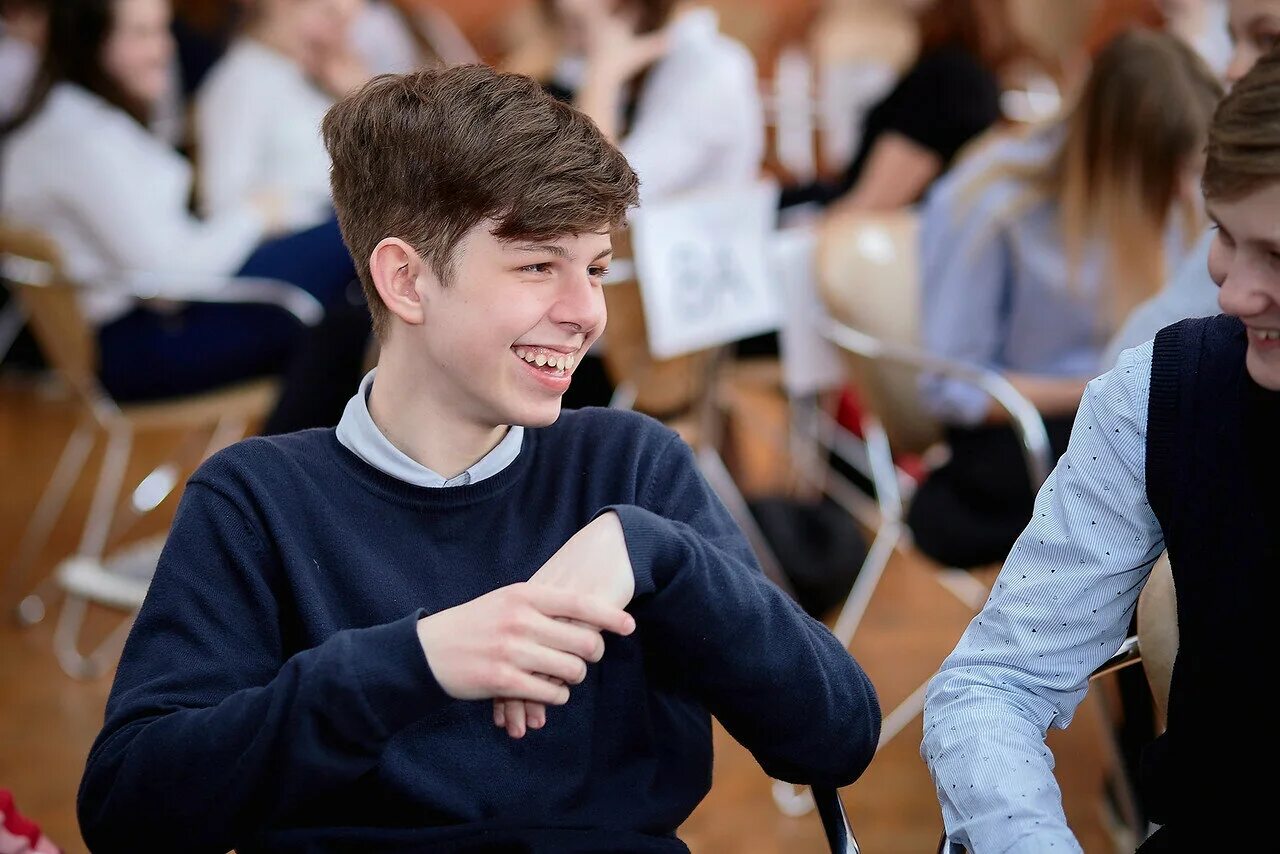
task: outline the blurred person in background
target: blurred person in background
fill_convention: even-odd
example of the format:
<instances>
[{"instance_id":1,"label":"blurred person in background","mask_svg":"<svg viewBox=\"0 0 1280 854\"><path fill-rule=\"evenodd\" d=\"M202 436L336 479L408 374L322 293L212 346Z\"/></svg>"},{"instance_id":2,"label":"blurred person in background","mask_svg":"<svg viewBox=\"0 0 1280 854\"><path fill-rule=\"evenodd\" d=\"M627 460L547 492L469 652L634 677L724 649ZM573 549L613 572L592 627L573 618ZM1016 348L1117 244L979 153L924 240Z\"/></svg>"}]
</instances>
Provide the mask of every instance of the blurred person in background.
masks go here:
<instances>
[{"instance_id":1,"label":"blurred person in background","mask_svg":"<svg viewBox=\"0 0 1280 854\"><path fill-rule=\"evenodd\" d=\"M60 0L51 7L47 50L30 97L0 139L0 215L17 226L37 229L57 245L69 275L86 286L80 305L87 319L97 330L101 382L117 400L134 401L198 392L233 381L287 369L290 375L270 430L337 422L345 396L330 389L332 375L294 373L311 350L351 364L347 371L358 381L364 345L358 313L348 341L325 324L304 334L290 315L271 306L195 302L174 310L139 305L120 282L141 274L163 295L180 301L213 277L242 276L284 280L307 290L335 316L349 313L347 292L356 275L334 221L305 232L282 236L281 202L274 194L261 192L204 220L189 212L193 170L185 159L147 129L145 117L170 84L172 46L168 0ZM368 315L361 305L364 338L368 333Z\"/></svg>"},{"instance_id":2,"label":"blurred person in background","mask_svg":"<svg viewBox=\"0 0 1280 854\"><path fill-rule=\"evenodd\" d=\"M195 115L199 205L206 215L216 215L241 205L258 193L269 192L282 198L285 224L298 230L333 218L329 182L329 160L318 129L325 111L339 97L367 80L371 73L351 44L352 25L364 9L364 0L254 0L248 6L239 35L209 73L197 95Z\"/></svg>"},{"instance_id":3,"label":"blurred person in background","mask_svg":"<svg viewBox=\"0 0 1280 854\"><path fill-rule=\"evenodd\" d=\"M764 154L764 115L753 57L744 46L720 32L716 13L708 8L666 0L553 0L552 8L565 54L550 89L572 99L575 105L593 119L607 137L617 142L640 178L642 199L650 201L719 185L738 185L755 180L761 173Z\"/></svg>"},{"instance_id":4,"label":"blurred person in background","mask_svg":"<svg viewBox=\"0 0 1280 854\"><path fill-rule=\"evenodd\" d=\"M723 186L742 186L761 176L765 149L764 111L753 57L743 45L721 33L714 10L667 0L545 0L562 52L551 78L543 87L562 100L569 101L593 119L608 139L617 143L640 178L640 194L646 205L681 194ZM613 390L597 350L586 356L564 401L567 408L608 404Z\"/></svg>"},{"instance_id":5,"label":"blurred person in background","mask_svg":"<svg viewBox=\"0 0 1280 854\"><path fill-rule=\"evenodd\" d=\"M1006 0L899 0L917 10L921 38L920 55L895 86L865 117L862 138L853 160L837 180L788 189L781 200L784 208L806 203L835 206L837 211L895 209L916 203L965 145L993 126L1000 119L1000 69L1019 54L1020 45Z\"/></svg>"},{"instance_id":6,"label":"blurred person in background","mask_svg":"<svg viewBox=\"0 0 1280 854\"><path fill-rule=\"evenodd\" d=\"M1233 53L1233 44L1229 29L1229 0L1160 0L1160 8L1164 16L1166 30L1181 39L1200 55L1215 74L1225 78Z\"/></svg>"},{"instance_id":7,"label":"blurred person in background","mask_svg":"<svg viewBox=\"0 0 1280 854\"><path fill-rule=\"evenodd\" d=\"M49 0L0 0L0 122L6 121L14 115L26 99L37 70L47 31Z\"/></svg>"},{"instance_id":8,"label":"blurred person in background","mask_svg":"<svg viewBox=\"0 0 1280 854\"><path fill-rule=\"evenodd\" d=\"M1123 350L1152 339L1160 329L1184 318L1210 316L1218 313L1217 290L1207 272L1208 259L1214 236L1213 231L1206 231L1183 263L1161 291L1138 307L1111 341L1104 356L1104 366L1113 364ZM1280 0L1232 0L1228 3L1230 40L1234 48L1224 72L1227 85L1232 86L1248 72L1258 60L1280 41Z\"/></svg>"},{"instance_id":9,"label":"blurred person in background","mask_svg":"<svg viewBox=\"0 0 1280 854\"><path fill-rule=\"evenodd\" d=\"M932 354L998 371L1037 408L1046 421L1055 458L1062 452L1086 381L1100 372L1103 345L1136 304L1154 292L1202 228L1195 183L1211 113L1222 91L1214 75L1186 45L1169 35L1136 31L1119 36L1098 55L1079 100L1067 117L1022 139L1001 140L976 156L966 169L941 181L926 201L921 222L922 344ZM923 377L923 391L932 410L948 424L949 460L929 474L913 500L908 519L919 549L941 563L969 568L1001 561L1030 516L1033 497L1016 437L989 396L970 384L938 377Z\"/></svg>"},{"instance_id":10,"label":"blurred person in background","mask_svg":"<svg viewBox=\"0 0 1280 854\"><path fill-rule=\"evenodd\" d=\"M352 49L371 76L384 73L403 73L418 67L426 62L425 45L420 43L401 4L384 0L367 0L361 13L356 15L350 26L348 39Z\"/></svg>"}]
</instances>

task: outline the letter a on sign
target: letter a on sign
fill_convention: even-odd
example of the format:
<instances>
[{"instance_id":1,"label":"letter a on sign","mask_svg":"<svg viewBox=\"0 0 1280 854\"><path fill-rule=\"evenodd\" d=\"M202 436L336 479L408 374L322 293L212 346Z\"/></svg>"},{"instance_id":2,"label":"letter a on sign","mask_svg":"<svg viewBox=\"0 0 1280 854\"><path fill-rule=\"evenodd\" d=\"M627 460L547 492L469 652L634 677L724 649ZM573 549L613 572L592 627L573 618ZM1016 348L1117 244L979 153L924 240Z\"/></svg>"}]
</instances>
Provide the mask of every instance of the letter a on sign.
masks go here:
<instances>
[{"instance_id":1,"label":"letter a on sign","mask_svg":"<svg viewBox=\"0 0 1280 854\"><path fill-rule=\"evenodd\" d=\"M778 329L779 321L778 301L768 249L776 225L778 188L773 182L763 181L751 184L716 188L646 205L632 216L632 234L637 277L642 297L650 351L654 357L663 359L717 346Z\"/></svg>"}]
</instances>

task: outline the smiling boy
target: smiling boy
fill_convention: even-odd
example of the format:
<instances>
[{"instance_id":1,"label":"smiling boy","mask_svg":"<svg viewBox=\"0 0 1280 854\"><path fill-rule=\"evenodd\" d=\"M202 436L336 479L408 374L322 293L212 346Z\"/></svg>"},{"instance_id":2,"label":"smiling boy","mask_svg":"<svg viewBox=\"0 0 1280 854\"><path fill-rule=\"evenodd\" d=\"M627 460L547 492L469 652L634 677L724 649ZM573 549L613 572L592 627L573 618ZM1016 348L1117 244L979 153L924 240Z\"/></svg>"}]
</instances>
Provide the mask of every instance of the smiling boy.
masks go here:
<instances>
[{"instance_id":1,"label":"smiling boy","mask_svg":"<svg viewBox=\"0 0 1280 854\"><path fill-rule=\"evenodd\" d=\"M1183 321L1162 329L1152 341L1123 352L1115 368L1087 386L1066 453L1037 496L1035 515L1004 564L992 595L928 686L921 751L931 770L949 837L972 850L1032 854L1082 851L1066 820L1045 737L1048 727L1066 728L1085 694L1091 673L1120 646L1155 561L1167 550L1176 592L1176 655L1169 689L1166 729L1144 750L1138 791L1156 829L1138 848L1142 853L1272 850L1274 835L1264 817L1275 801L1270 785L1257 782L1259 769L1272 767L1274 751L1266 737L1274 712L1252 695L1274 657L1275 572L1280 565L1280 442L1280 64L1280 50L1273 49L1236 83L1217 108L1210 130L1202 188L1216 230L1207 262L1223 314Z\"/></svg>"},{"instance_id":2,"label":"smiling boy","mask_svg":"<svg viewBox=\"0 0 1280 854\"><path fill-rule=\"evenodd\" d=\"M360 270L382 346L377 369L365 379L337 428L245 441L212 458L190 480L152 586L122 657L103 728L89 759L78 802L82 829L92 850L240 851L686 851L674 834L711 785L711 713L777 778L842 786L858 778L874 754L881 716L868 678L834 638L763 577L744 539L695 468L690 450L674 433L645 416L607 410L559 411L577 362L605 328L603 283L614 230L637 199L635 174L591 122L525 78L467 66L377 79L332 108L324 123L339 221Z\"/></svg>"}]
</instances>

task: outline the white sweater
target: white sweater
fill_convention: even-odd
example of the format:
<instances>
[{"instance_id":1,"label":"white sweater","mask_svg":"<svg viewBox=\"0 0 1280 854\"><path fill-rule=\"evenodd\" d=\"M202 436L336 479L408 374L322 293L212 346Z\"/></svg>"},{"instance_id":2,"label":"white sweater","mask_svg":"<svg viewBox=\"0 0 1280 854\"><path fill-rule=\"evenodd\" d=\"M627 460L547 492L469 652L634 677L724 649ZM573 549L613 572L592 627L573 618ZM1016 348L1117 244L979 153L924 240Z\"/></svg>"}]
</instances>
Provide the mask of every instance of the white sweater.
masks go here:
<instances>
[{"instance_id":1,"label":"white sweater","mask_svg":"<svg viewBox=\"0 0 1280 854\"><path fill-rule=\"evenodd\" d=\"M176 274L171 288L162 279L156 283L160 293L178 297L190 287L177 280L182 277L232 274L242 266L262 237L266 223L249 207L230 208L213 219L202 221L188 211L192 177L188 161L122 111L79 86L56 84L39 112L13 134L0 152L0 214L19 225L38 229L57 244L68 273L90 289L82 303L89 319L100 325L126 312L134 300L110 286L109 277L135 272Z\"/></svg>"},{"instance_id":2,"label":"white sweater","mask_svg":"<svg viewBox=\"0 0 1280 854\"><path fill-rule=\"evenodd\" d=\"M753 58L744 46L719 32L717 14L709 9L695 9L684 14L671 28L669 52L651 68L639 93L634 121L621 147L640 180L642 200L652 201L720 185L739 186L760 177L765 148L764 110Z\"/></svg>"},{"instance_id":3,"label":"white sweater","mask_svg":"<svg viewBox=\"0 0 1280 854\"><path fill-rule=\"evenodd\" d=\"M196 125L200 206L208 216L239 206L259 191L281 192L285 203L285 224L291 229L301 229L318 224L330 217L329 159L321 137L320 124L333 99L312 84L300 67L283 55L250 38L239 38L210 72L197 96Z\"/></svg>"}]
</instances>

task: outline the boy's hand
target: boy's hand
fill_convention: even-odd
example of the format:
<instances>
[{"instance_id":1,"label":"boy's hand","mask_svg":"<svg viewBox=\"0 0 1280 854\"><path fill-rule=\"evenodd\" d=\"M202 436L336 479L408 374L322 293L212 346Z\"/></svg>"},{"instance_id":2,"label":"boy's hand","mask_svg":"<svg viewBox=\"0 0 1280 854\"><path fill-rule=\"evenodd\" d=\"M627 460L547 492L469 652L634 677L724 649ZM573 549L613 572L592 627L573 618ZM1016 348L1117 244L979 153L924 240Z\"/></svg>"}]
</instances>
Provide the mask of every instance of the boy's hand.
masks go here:
<instances>
[{"instance_id":1,"label":"boy's hand","mask_svg":"<svg viewBox=\"0 0 1280 854\"><path fill-rule=\"evenodd\" d=\"M625 83L668 53L670 44L669 35L665 28L643 34L636 33L633 16L608 12L591 16L587 22L587 63L589 76L618 85Z\"/></svg>"},{"instance_id":2,"label":"boy's hand","mask_svg":"<svg viewBox=\"0 0 1280 854\"><path fill-rule=\"evenodd\" d=\"M467 603L426 617L418 621L417 633L430 669L444 691L456 699L471 700L507 697L553 705L566 703L570 686L585 679L587 662L597 662L604 653L603 630L625 635L635 630L634 619L619 607L594 596L544 585L521 583L501 588Z\"/></svg>"},{"instance_id":3,"label":"boy's hand","mask_svg":"<svg viewBox=\"0 0 1280 854\"><path fill-rule=\"evenodd\" d=\"M600 515L571 537L530 579L530 583L542 585L596 597L618 608L625 608L634 596L635 580L620 521L616 513L609 512Z\"/></svg>"},{"instance_id":4,"label":"boy's hand","mask_svg":"<svg viewBox=\"0 0 1280 854\"><path fill-rule=\"evenodd\" d=\"M573 536L530 579L530 584L568 590L598 598L619 608L625 607L634 596L635 580L620 522L616 513L609 512L599 516ZM540 729L546 722L546 703L526 698L505 697L495 701L494 725L505 728L510 737L521 738L527 729ZM551 679L550 684L555 687L555 674L542 674Z\"/></svg>"}]
</instances>

